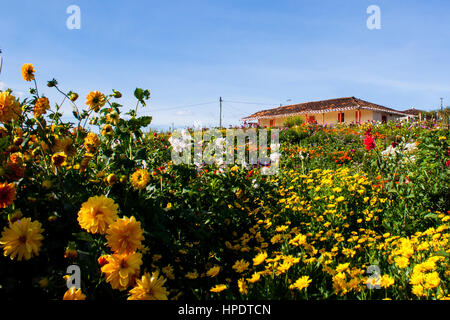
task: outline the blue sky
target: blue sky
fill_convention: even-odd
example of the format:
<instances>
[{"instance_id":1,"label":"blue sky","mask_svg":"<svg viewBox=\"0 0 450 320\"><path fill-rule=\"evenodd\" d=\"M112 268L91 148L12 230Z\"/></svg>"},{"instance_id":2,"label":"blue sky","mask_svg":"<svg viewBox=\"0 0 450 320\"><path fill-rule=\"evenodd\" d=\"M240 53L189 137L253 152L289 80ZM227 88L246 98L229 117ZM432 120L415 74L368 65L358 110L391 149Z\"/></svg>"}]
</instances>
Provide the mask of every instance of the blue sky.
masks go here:
<instances>
[{"instance_id":1,"label":"blue sky","mask_svg":"<svg viewBox=\"0 0 450 320\"><path fill-rule=\"evenodd\" d=\"M61 1L3 1L0 25L0 46L4 62L0 78L0 89L10 87L18 94L26 96L30 84L21 79L20 69L23 63L34 63L42 92L55 103L61 100L53 90L45 86L47 80L57 78L62 89L76 91L81 95L77 105L83 107L87 93L93 89L108 93L115 88L123 93L122 103L125 109L134 106L133 93L135 87L150 89L152 97L148 107L139 111L141 115L153 115L153 126L176 125L191 125L198 119L205 125L219 125L219 96L223 97L223 124L240 124L239 119L260 110L285 104L351 96L401 110L413 107L429 110L439 108L441 96L445 105L450 105L450 2L443 0L414 1L390 0L329 0L265 1L261 0L185 1ZM366 27L367 7L374 4L381 8L381 30L370 30ZM66 7L75 4L81 8L81 30L68 30ZM67 104L66 115L70 118L71 108Z\"/></svg>"}]
</instances>

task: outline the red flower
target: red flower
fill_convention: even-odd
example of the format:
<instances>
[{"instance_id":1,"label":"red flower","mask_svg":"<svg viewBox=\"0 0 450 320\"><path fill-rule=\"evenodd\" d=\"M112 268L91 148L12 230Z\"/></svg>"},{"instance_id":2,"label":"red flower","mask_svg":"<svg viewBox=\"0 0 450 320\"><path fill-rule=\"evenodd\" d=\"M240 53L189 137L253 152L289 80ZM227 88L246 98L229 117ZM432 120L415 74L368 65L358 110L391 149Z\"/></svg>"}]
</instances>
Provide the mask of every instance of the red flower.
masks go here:
<instances>
[{"instance_id":1,"label":"red flower","mask_svg":"<svg viewBox=\"0 0 450 320\"><path fill-rule=\"evenodd\" d=\"M369 134L367 134L365 139L364 142L366 150L368 150L368 151L374 148L375 148L375 141L373 137Z\"/></svg>"},{"instance_id":2,"label":"red flower","mask_svg":"<svg viewBox=\"0 0 450 320\"><path fill-rule=\"evenodd\" d=\"M450 167L450 160L447 160L446 165L446 167Z\"/></svg>"},{"instance_id":3,"label":"red flower","mask_svg":"<svg viewBox=\"0 0 450 320\"><path fill-rule=\"evenodd\" d=\"M103 255L99 257L97 261L98 263L101 267L109 263L109 262L106 255Z\"/></svg>"}]
</instances>

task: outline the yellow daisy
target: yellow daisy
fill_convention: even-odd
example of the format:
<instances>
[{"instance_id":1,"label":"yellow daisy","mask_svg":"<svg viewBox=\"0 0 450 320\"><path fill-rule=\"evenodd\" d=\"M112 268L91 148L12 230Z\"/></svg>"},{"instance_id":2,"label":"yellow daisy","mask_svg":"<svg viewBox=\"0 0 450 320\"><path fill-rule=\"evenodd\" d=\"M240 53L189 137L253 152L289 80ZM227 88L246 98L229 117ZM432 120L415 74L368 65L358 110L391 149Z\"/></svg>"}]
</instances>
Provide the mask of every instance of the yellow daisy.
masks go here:
<instances>
[{"instance_id":1,"label":"yellow daisy","mask_svg":"<svg viewBox=\"0 0 450 320\"><path fill-rule=\"evenodd\" d=\"M77 219L81 227L91 233L96 233L105 234L106 231L109 225L112 224L117 217L118 206L113 200L102 195L103 196L98 196L90 197L87 201L83 203L79 212L78 213L78 217Z\"/></svg>"},{"instance_id":2,"label":"yellow daisy","mask_svg":"<svg viewBox=\"0 0 450 320\"><path fill-rule=\"evenodd\" d=\"M12 261L17 255L19 262L24 258L28 261L31 257L39 255L39 251L42 243L41 242L44 238L42 234L44 230L41 227L41 223L37 221L32 222L30 218L25 218L17 220L8 227L5 227L0 240L0 244L4 251L4 256L9 256Z\"/></svg>"},{"instance_id":3,"label":"yellow daisy","mask_svg":"<svg viewBox=\"0 0 450 320\"><path fill-rule=\"evenodd\" d=\"M163 276L159 276L159 272L157 271L152 273L152 276L148 273L144 274L141 279L137 279L135 287L129 291L130 295L127 300L168 300L168 294L166 289L164 286L166 280Z\"/></svg>"},{"instance_id":4,"label":"yellow daisy","mask_svg":"<svg viewBox=\"0 0 450 320\"><path fill-rule=\"evenodd\" d=\"M144 239L143 235L143 231L139 222L132 216L131 218L125 217L117 220L109 226L106 232L107 233L106 237L108 244L112 251L120 253L130 253L142 248L142 242Z\"/></svg>"}]
</instances>

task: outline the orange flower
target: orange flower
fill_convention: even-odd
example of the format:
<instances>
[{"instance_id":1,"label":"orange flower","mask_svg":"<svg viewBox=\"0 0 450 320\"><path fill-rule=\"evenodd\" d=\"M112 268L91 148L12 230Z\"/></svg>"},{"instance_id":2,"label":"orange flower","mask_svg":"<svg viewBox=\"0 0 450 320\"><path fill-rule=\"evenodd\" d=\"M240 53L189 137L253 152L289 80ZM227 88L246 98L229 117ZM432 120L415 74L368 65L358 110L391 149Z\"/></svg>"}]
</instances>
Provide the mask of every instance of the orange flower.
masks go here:
<instances>
[{"instance_id":1,"label":"orange flower","mask_svg":"<svg viewBox=\"0 0 450 320\"><path fill-rule=\"evenodd\" d=\"M139 274L141 264L142 264L142 253L132 253L130 254L115 254L108 256L108 263L101 268L101 270L106 276L106 281L111 284L111 288L122 291L133 285L135 281Z\"/></svg>"},{"instance_id":2,"label":"orange flower","mask_svg":"<svg viewBox=\"0 0 450 320\"><path fill-rule=\"evenodd\" d=\"M5 208L12 204L16 198L16 191L15 187L13 183L9 183L9 184L5 182L6 183L0 183L0 208Z\"/></svg>"},{"instance_id":3,"label":"orange flower","mask_svg":"<svg viewBox=\"0 0 450 320\"><path fill-rule=\"evenodd\" d=\"M83 203L79 212L78 213L78 221L81 227L89 232L94 234L96 233L105 234L107 229L111 223L113 223L117 217L118 206L113 200L102 195L103 196L98 196L90 197L87 201Z\"/></svg>"},{"instance_id":4,"label":"orange flower","mask_svg":"<svg viewBox=\"0 0 450 320\"><path fill-rule=\"evenodd\" d=\"M19 103L14 96L10 94L11 93L6 91L0 93L0 122L7 123L13 120L16 121L19 115L21 114L22 110Z\"/></svg>"},{"instance_id":5,"label":"orange flower","mask_svg":"<svg viewBox=\"0 0 450 320\"><path fill-rule=\"evenodd\" d=\"M35 79L34 73L35 71L34 66L31 64L27 64L29 63L22 65L22 76L25 81L30 81Z\"/></svg>"},{"instance_id":6,"label":"orange flower","mask_svg":"<svg viewBox=\"0 0 450 320\"><path fill-rule=\"evenodd\" d=\"M144 240L143 234L143 230L139 222L132 216L131 218L125 217L118 219L113 223L109 227L106 232L107 233L106 238L108 242L109 247L115 252L122 253L130 253L142 248L142 240Z\"/></svg>"},{"instance_id":7,"label":"orange flower","mask_svg":"<svg viewBox=\"0 0 450 320\"><path fill-rule=\"evenodd\" d=\"M87 151L90 152L95 152L96 148L99 146L100 142L99 138L98 137L95 133L89 132L85 138L84 141L84 145Z\"/></svg>"},{"instance_id":8,"label":"orange flower","mask_svg":"<svg viewBox=\"0 0 450 320\"><path fill-rule=\"evenodd\" d=\"M74 287L72 287L66 291L63 297L63 300L85 300L86 298L86 296L82 293L81 289L77 289Z\"/></svg>"},{"instance_id":9,"label":"orange flower","mask_svg":"<svg viewBox=\"0 0 450 320\"><path fill-rule=\"evenodd\" d=\"M43 97L36 100L34 108L33 113L36 118L40 117L41 115L46 113L46 112L50 107L49 99L45 97Z\"/></svg>"},{"instance_id":10,"label":"orange flower","mask_svg":"<svg viewBox=\"0 0 450 320\"><path fill-rule=\"evenodd\" d=\"M105 105L106 101L105 97L101 92L97 91L93 91L89 93L86 99L86 103L93 111L98 112L102 106L103 107Z\"/></svg>"}]
</instances>

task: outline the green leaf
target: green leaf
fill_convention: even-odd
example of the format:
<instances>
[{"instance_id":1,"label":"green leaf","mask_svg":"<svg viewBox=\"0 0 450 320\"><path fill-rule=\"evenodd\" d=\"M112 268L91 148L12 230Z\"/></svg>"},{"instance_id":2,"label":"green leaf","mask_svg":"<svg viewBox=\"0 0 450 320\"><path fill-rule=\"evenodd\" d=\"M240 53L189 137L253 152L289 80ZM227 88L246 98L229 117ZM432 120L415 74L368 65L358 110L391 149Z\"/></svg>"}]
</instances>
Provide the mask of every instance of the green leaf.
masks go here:
<instances>
[{"instance_id":1,"label":"green leaf","mask_svg":"<svg viewBox=\"0 0 450 320\"><path fill-rule=\"evenodd\" d=\"M78 233L73 233L72 235L77 239L81 241L85 241L90 242L94 241L93 237L89 234L86 232L80 232Z\"/></svg>"}]
</instances>

